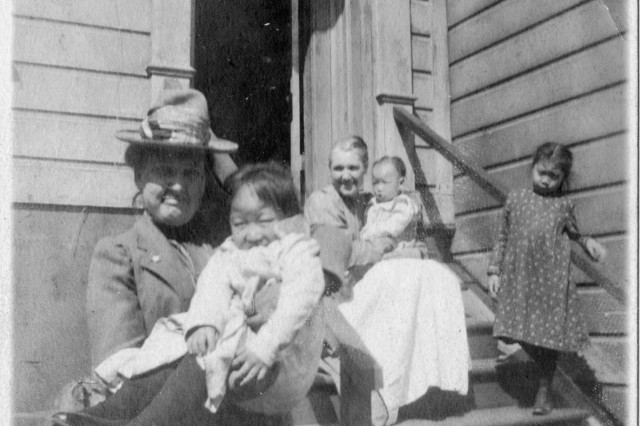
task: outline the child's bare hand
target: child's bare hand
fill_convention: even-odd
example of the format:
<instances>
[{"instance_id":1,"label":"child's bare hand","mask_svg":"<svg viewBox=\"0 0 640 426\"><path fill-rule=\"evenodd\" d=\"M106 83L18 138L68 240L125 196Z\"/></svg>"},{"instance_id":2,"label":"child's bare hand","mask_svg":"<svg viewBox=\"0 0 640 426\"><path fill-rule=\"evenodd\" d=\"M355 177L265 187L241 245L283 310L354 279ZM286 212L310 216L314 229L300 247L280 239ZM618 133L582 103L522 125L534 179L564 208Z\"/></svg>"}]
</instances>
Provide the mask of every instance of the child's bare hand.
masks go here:
<instances>
[{"instance_id":1,"label":"child's bare hand","mask_svg":"<svg viewBox=\"0 0 640 426\"><path fill-rule=\"evenodd\" d=\"M244 348L242 348L235 357L232 364L232 369L240 368L234 378L235 380L234 387L241 387L253 381L261 381L266 375L268 371L268 367L262 360L252 353Z\"/></svg>"},{"instance_id":2,"label":"child's bare hand","mask_svg":"<svg viewBox=\"0 0 640 426\"><path fill-rule=\"evenodd\" d=\"M606 249L599 243L595 240L591 238L586 240L585 246L586 250L590 257L596 261L602 261L606 256Z\"/></svg>"},{"instance_id":3,"label":"child's bare hand","mask_svg":"<svg viewBox=\"0 0 640 426\"><path fill-rule=\"evenodd\" d=\"M491 274L493 275L489 275L488 280L489 293L492 298L497 298L497 293L499 292L500 286L500 277L499 275Z\"/></svg>"},{"instance_id":4,"label":"child's bare hand","mask_svg":"<svg viewBox=\"0 0 640 426\"><path fill-rule=\"evenodd\" d=\"M214 327L208 326L202 326L193 332L187 339L187 345L189 353L199 356L203 356L210 352L215 348L218 338L218 332Z\"/></svg>"}]
</instances>

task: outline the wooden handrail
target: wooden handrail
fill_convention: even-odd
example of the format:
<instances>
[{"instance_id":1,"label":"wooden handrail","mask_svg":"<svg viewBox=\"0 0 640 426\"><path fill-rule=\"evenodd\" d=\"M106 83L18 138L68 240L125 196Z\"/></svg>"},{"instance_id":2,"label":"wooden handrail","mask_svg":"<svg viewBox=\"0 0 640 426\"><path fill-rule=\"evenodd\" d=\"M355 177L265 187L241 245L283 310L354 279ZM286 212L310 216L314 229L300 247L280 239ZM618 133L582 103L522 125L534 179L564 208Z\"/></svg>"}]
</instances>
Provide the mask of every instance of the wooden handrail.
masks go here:
<instances>
[{"instance_id":1,"label":"wooden handrail","mask_svg":"<svg viewBox=\"0 0 640 426\"><path fill-rule=\"evenodd\" d=\"M407 137L409 131L419 136L444 157L464 173L479 186L503 205L508 193L506 188L481 167L477 165L455 146L438 134L418 117L399 107L393 107L393 115L404 142ZM617 300L624 304L626 300L623 283L614 278L599 265L588 257L582 250L572 243L571 250L571 261Z\"/></svg>"}]
</instances>

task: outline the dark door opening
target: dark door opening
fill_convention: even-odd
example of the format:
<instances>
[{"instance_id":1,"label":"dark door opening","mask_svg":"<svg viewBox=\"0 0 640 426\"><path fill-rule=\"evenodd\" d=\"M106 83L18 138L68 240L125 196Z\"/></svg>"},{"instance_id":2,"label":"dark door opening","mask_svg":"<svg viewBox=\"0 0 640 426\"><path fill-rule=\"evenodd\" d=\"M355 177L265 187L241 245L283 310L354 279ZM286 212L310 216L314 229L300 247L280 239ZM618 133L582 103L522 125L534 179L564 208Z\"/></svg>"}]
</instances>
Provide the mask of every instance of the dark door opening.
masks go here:
<instances>
[{"instance_id":1,"label":"dark door opening","mask_svg":"<svg viewBox=\"0 0 640 426\"><path fill-rule=\"evenodd\" d=\"M291 48L291 0L197 0L195 18L194 66L196 70L194 86L205 94L209 104L212 129L216 135L238 142L240 147L234 159L240 164L273 160L286 164L290 164L290 125L292 112L290 86L292 69Z\"/></svg>"}]
</instances>

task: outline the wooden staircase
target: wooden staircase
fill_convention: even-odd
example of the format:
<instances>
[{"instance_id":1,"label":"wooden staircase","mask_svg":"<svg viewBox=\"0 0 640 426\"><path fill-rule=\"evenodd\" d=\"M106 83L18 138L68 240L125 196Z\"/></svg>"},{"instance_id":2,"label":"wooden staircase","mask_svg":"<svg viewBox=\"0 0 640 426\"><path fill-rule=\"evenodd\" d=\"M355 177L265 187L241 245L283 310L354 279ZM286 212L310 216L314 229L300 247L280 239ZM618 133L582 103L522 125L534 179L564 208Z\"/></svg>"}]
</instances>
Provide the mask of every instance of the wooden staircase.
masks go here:
<instances>
[{"instance_id":1,"label":"wooden staircase","mask_svg":"<svg viewBox=\"0 0 640 426\"><path fill-rule=\"evenodd\" d=\"M470 373L470 391L466 398L429 394L400 410L398 425L433 426L463 425L476 426L573 425L600 425L585 407L577 408L559 394L554 394L555 408L548 416L532 416L532 406L536 391L535 366L521 349L503 362L498 362L497 358L500 354L496 340L492 337L493 313L486 305L476 289L476 284L466 281L468 277L454 264L449 265L461 278L461 290L466 316L468 340L472 359L472 367ZM340 398L335 387L326 382L314 386L309 393L306 401L292 413L294 425L340 425ZM365 416L354 424L361 425L372 424Z\"/></svg>"}]
</instances>

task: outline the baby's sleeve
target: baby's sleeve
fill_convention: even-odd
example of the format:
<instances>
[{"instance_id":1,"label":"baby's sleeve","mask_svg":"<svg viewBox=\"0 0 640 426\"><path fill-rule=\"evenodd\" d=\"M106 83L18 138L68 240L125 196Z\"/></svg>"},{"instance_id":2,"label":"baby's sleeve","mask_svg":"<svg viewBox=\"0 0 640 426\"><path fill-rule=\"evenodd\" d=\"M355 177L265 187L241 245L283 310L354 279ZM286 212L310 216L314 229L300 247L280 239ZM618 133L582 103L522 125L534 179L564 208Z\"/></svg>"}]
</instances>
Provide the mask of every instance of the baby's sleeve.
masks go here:
<instances>
[{"instance_id":1,"label":"baby's sleeve","mask_svg":"<svg viewBox=\"0 0 640 426\"><path fill-rule=\"evenodd\" d=\"M319 247L315 241L300 234L291 234L282 239L283 247L279 259L282 279L279 298L276 308L269 319L258 332L255 339L247 343L247 349L269 366L273 365L279 353L287 347L292 341L316 308L324 289L324 278L319 258Z\"/></svg>"},{"instance_id":2,"label":"baby's sleeve","mask_svg":"<svg viewBox=\"0 0 640 426\"><path fill-rule=\"evenodd\" d=\"M188 336L195 328L203 326L211 326L215 328L221 333L226 322L226 312L228 311L233 293L228 272L228 267L231 260L220 250L217 250L208 262L198 278L196 291L191 301L190 306L185 319L185 335Z\"/></svg>"},{"instance_id":3,"label":"baby's sleeve","mask_svg":"<svg viewBox=\"0 0 640 426\"><path fill-rule=\"evenodd\" d=\"M488 275L501 275L504 255L508 239L510 220L510 215L512 200L511 194L509 194L502 210L498 227L497 237L496 238L490 263L487 272Z\"/></svg>"},{"instance_id":4,"label":"baby's sleeve","mask_svg":"<svg viewBox=\"0 0 640 426\"><path fill-rule=\"evenodd\" d=\"M383 231L387 233L395 238L399 237L412 222L420 210L417 205L406 195L401 195L396 198L392 209L390 218L382 224Z\"/></svg>"}]
</instances>

